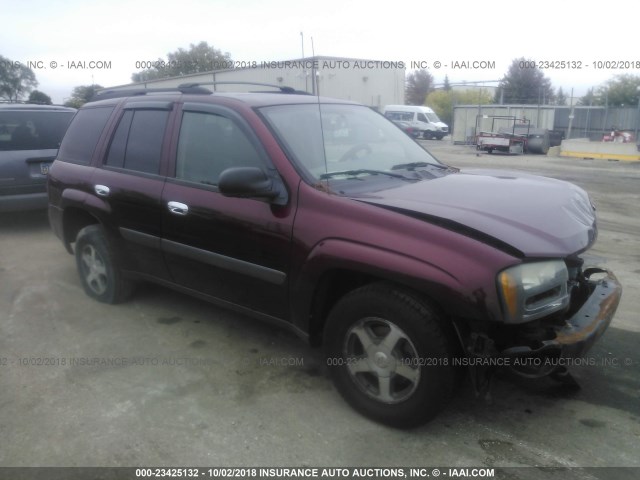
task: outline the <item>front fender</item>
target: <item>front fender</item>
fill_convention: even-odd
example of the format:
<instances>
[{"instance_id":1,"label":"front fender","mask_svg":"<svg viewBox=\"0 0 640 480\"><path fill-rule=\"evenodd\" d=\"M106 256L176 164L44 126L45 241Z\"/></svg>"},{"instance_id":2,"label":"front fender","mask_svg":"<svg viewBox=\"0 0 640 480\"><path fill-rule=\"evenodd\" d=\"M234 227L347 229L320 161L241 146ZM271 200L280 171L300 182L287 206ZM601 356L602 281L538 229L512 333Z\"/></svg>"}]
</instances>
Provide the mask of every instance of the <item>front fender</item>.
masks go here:
<instances>
[{"instance_id":1,"label":"front fender","mask_svg":"<svg viewBox=\"0 0 640 480\"><path fill-rule=\"evenodd\" d=\"M370 245L339 239L325 239L317 244L310 252L299 271L291 278L292 317L295 324L304 331L309 331L314 299L323 276L332 271L359 274L404 286L427 296L441 308L446 314L461 317L481 318L485 313L483 302L471 292L465 295L466 288L463 282L441 268L424 260L401 253Z\"/></svg>"}]
</instances>

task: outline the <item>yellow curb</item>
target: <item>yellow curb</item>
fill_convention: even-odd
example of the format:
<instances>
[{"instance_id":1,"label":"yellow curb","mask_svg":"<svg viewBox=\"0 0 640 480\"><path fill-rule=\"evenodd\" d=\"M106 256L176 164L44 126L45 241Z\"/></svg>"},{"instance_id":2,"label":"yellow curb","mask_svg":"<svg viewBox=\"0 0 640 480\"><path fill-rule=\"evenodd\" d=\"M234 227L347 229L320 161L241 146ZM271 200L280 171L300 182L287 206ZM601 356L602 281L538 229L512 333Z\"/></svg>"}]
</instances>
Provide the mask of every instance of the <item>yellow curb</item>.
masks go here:
<instances>
[{"instance_id":1,"label":"yellow curb","mask_svg":"<svg viewBox=\"0 0 640 480\"><path fill-rule=\"evenodd\" d=\"M623 161L640 161L640 153L637 155L628 155L608 153L590 152L584 152L562 151L560 154L561 157L570 157L592 159L590 158L597 159L618 160Z\"/></svg>"}]
</instances>

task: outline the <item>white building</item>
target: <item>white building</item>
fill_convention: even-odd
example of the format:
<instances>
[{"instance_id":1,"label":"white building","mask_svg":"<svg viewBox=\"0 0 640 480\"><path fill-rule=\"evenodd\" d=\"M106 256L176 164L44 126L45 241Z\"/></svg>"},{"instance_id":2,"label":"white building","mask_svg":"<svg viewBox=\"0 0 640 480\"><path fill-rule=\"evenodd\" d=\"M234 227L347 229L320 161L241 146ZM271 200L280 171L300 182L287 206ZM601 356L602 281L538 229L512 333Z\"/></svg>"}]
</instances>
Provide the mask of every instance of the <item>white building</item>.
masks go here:
<instances>
[{"instance_id":1,"label":"white building","mask_svg":"<svg viewBox=\"0 0 640 480\"><path fill-rule=\"evenodd\" d=\"M250 62L243 68L220 70L117 86L106 88L112 90L139 88L161 88L176 87L181 84L190 83L223 82L257 82L291 87L295 89L323 96L353 101L377 108L390 104L404 104L405 92L405 62L358 59L350 58L317 56L294 60ZM257 90L256 86L236 85L211 85L207 88L224 91L246 91Z\"/></svg>"}]
</instances>

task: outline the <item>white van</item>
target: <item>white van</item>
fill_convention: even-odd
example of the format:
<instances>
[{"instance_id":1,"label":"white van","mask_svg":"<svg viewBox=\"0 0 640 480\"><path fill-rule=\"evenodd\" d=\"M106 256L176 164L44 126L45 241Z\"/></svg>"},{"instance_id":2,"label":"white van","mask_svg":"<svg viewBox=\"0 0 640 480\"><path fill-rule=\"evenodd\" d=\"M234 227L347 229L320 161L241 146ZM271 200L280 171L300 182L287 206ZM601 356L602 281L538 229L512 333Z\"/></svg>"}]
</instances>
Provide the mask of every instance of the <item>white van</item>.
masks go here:
<instances>
[{"instance_id":1,"label":"white van","mask_svg":"<svg viewBox=\"0 0 640 480\"><path fill-rule=\"evenodd\" d=\"M449 131L448 126L440 120L436 114L431 108L423 106L395 105L386 105L382 111L383 115L391 120L400 121L405 121L410 122L411 126L421 131L424 138L427 139L435 138L439 140L448 135Z\"/></svg>"}]
</instances>

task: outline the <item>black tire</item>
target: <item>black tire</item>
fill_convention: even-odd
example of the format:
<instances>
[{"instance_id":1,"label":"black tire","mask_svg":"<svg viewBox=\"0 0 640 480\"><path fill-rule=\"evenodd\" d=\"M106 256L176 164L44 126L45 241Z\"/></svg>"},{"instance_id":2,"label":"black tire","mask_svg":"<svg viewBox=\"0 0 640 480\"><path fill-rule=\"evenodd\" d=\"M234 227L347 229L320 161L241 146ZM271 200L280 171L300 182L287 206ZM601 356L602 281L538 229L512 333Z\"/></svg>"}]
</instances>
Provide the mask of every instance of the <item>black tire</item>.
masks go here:
<instances>
[{"instance_id":1,"label":"black tire","mask_svg":"<svg viewBox=\"0 0 640 480\"><path fill-rule=\"evenodd\" d=\"M114 249L110 246L103 228L99 225L91 225L81 229L76 238L75 251L76 263L81 282L87 295L101 302L112 304L119 303L125 300L133 291L133 282L122 275L120 263Z\"/></svg>"},{"instance_id":2,"label":"black tire","mask_svg":"<svg viewBox=\"0 0 640 480\"><path fill-rule=\"evenodd\" d=\"M337 388L350 405L365 416L388 425L401 428L415 427L425 423L435 416L451 397L455 380L455 371L452 365L453 343L436 311L413 295L383 283L378 283L362 287L344 296L331 311L324 332L324 341L330 373Z\"/></svg>"},{"instance_id":3,"label":"black tire","mask_svg":"<svg viewBox=\"0 0 640 480\"><path fill-rule=\"evenodd\" d=\"M433 135L431 131L426 130L424 131L423 132L423 138L429 140L433 138Z\"/></svg>"}]
</instances>

